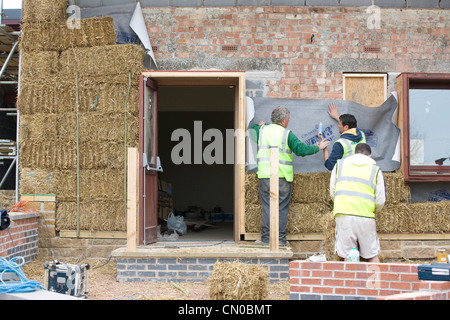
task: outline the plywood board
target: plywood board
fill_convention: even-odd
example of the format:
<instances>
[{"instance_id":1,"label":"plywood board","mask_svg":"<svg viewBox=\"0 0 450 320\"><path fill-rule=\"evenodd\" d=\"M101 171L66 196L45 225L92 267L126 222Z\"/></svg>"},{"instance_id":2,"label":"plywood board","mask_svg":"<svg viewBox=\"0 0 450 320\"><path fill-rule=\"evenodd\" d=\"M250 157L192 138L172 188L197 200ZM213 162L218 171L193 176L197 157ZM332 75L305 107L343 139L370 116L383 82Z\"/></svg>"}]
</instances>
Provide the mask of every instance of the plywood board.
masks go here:
<instances>
[{"instance_id":1,"label":"plywood board","mask_svg":"<svg viewBox=\"0 0 450 320\"><path fill-rule=\"evenodd\" d=\"M379 107L387 98L387 74L344 74L344 100L350 100L369 107Z\"/></svg>"}]
</instances>

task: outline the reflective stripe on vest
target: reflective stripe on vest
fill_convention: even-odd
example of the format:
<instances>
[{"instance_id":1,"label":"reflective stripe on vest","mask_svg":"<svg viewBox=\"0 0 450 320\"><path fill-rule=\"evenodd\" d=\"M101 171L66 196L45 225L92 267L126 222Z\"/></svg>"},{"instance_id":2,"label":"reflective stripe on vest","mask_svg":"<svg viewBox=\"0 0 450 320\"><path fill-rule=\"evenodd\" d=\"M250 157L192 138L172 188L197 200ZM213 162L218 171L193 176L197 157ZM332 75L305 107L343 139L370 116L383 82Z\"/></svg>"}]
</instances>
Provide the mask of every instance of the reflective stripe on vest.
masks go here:
<instances>
[{"instance_id":1,"label":"reflective stripe on vest","mask_svg":"<svg viewBox=\"0 0 450 320\"><path fill-rule=\"evenodd\" d=\"M362 138L359 142L356 143L348 139L342 138L341 138L335 141L339 143L343 146L343 150L344 150L342 158L344 158L353 155L355 151L356 145L360 143L366 143L365 135L361 130Z\"/></svg>"},{"instance_id":2,"label":"reflective stripe on vest","mask_svg":"<svg viewBox=\"0 0 450 320\"><path fill-rule=\"evenodd\" d=\"M371 164L360 166L355 165L349 161L343 160L339 160L337 164L337 173L334 206L333 214L347 214L360 216L374 218L376 179L379 171L379 167Z\"/></svg>"},{"instance_id":3,"label":"reflective stripe on vest","mask_svg":"<svg viewBox=\"0 0 450 320\"><path fill-rule=\"evenodd\" d=\"M259 131L258 148L257 158L258 168L258 178L270 178L270 147L275 146L279 148L279 177L284 177L289 182L293 181L293 162L292 151L288 145L288 137L290 130L276 124L262 125Z\"/></svg>"}]
</instances>

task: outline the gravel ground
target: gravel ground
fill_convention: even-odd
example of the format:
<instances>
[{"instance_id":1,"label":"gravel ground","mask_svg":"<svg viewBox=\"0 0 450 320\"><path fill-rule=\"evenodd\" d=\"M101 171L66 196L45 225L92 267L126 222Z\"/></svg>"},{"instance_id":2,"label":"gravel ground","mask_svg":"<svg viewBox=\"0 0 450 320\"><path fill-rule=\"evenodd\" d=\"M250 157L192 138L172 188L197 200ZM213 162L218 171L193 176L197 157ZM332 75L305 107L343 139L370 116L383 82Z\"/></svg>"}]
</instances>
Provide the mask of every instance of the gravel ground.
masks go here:
<instances>
[{"instance_id":1,"label":"gravel ground","mask_svg":"<svg viewBox=\"0 0 450 320\"><path fill-rule=\"evenodd\" d=\"M89 263L90 267L88 279L88 299L91 300L209 300L209 286L208 282L200 283L190 283L188 282L176 283L187 292L187 295L170 283L156 283L152 282L132 283L121 283L116 281L116 263L111 260L92 260L80 261L69 259L62 262L77 264ZM37 281L44 285L44 280L45 274L43 264L47 261L52 261L51 257L39 257L33 261L23 266L22 269L28 279ZM289 280L273 283L269 283L267 300L289 300Z\"/></svg>"}]
</instances>

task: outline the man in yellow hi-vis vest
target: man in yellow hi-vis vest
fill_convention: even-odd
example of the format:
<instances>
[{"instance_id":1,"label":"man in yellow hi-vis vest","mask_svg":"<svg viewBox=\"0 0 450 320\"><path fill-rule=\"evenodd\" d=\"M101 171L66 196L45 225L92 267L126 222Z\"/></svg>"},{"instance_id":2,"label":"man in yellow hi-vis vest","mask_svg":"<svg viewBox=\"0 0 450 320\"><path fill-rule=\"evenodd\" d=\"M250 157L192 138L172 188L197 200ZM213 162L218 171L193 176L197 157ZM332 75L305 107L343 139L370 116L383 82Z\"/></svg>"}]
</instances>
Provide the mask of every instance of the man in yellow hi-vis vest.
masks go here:
<instances>
[{"instance_id":1,"label":"man in yellow hi-vis vest","mask_svg":"<svg viewBox=\"0 0 450 320\"><path fill-rule=\"evenodd\" d=\"M344 159L339 160L332 171L330 179L330 194L334 202L333 214L335 219L336 225L335 252L347 261L351 248L359 248L360 256L370 262L379 262L378 254L380 249L379 242L376 230L375 213L380 211L383 207L386 199L384 178L380 169L371 157L371 149L369 145L365 143L359 143L355 149L355 154Z\"/></svg>"},{"instance_id":2,"label":"man in yellow hi-vis vest","mask_svg":"<svg viewBox=\"0 0 450 320\"><path fill-rule=\"evenodd\" d=\"M338 160L354 154L355 147L359 143L366 143L365 135L361 130L357 128L357 121L353 114L345 114L339 115L338 108L334 103L329 103L329 115L338 122L338 130L341 135L339 139L334 142L331 153L330 155L327 149L324 150L324 164L327 169L331 171Z\"/></svg>"},{"instance_id":3,"label":"man in yellow hi-vis vest","mask_svg":"<svg viewBox=\"0 0 450 320\"><path fill-rule=\"evenodd\" d=\"M271 118L272 123L266 126L263 120L250 128L255 132L258 146L257 160L258 166L257 176L258 174L260 195L262 206L262 223L261 242L269 244L270 228L270 146L277 146L279 149L279 241L280 245L287 245L286 237L287 235L286 229L287 225L289 205L292 192L292 183L294 175L293 170L293 158L292 153L298 156L305 156L314 154L325 148L329 145L329 141L322 140L316 145L307 145L300 141L291 131L287 129L290 117L290 112L285 106L279 106L272 111Z\"/></svg>"}]
</instances>

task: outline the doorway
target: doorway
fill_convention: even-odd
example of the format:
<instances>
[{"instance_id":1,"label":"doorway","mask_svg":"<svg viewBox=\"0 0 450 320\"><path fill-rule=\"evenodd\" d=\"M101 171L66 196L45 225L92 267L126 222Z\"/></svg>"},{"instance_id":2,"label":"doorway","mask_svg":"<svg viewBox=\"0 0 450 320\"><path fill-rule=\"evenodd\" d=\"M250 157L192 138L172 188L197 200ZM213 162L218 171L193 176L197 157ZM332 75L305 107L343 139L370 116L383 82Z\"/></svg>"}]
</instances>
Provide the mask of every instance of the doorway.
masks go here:
<instances>
[{"instance_id":1,"label":"doorway","mask_svg":"<svg viewBox=\"0 0 450 320\"><path fill-rule=\"evenodd\" d=\"M233 162L226 159L233 159L233 143L227 148L227 132L233 133L234 129L235 91L235 86L158 86L158 151L163 171L159 173L160 183L165 186L170 186L170 196L174 214L183 216L187 227L187 233L178 238L181 240L233 240ZM157 215L161 215L160 209Z\"/></svg>"},{"instance_id":2,"label":"doorway","mask_svg":"<svg viewBox=\"0 0 450 320\"><path fill-rule=\"evenodd\" d=\"M239 241L241 232L241 213L244 207L243 186L245 175L245 76L244 72L149 71L143 73L143 77L155 83L156 91L152 104L149 109L156 110L155 123L156 131L153 136L157 137L155 147L162 170L158 172L158 199L162 189L170 191L170 211L161 212L160 202L157 207L147 205L141 213L147 221L154 220L160 224L162 214L166 221L170 212L183 216L187 226L187 232L179 237L178 241ZM155 188L149 188L144 185L142 189L147 198L154 197Z\"/></svg>"}]
</instances>

